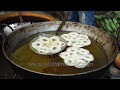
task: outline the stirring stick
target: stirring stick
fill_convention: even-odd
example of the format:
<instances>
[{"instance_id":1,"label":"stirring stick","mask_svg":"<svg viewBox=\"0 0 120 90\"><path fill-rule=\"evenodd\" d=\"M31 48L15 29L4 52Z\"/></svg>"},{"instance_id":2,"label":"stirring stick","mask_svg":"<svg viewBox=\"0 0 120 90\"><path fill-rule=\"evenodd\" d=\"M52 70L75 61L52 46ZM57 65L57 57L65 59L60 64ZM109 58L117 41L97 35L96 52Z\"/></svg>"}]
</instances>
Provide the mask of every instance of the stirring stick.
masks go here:
<instances>
[{"instance_id":1,"label":"stirring stick","mask_svg":"<svg viewBox=\"0 0 120 90\"><path fill-rule=\"evenodd\" d=\"M65 16L65 17L62 21L62 22L56 31L56 35L59 35L59 33L61 29L65 23L69 15L69 10L66 15Z\"/></svg>"}]
</instances>

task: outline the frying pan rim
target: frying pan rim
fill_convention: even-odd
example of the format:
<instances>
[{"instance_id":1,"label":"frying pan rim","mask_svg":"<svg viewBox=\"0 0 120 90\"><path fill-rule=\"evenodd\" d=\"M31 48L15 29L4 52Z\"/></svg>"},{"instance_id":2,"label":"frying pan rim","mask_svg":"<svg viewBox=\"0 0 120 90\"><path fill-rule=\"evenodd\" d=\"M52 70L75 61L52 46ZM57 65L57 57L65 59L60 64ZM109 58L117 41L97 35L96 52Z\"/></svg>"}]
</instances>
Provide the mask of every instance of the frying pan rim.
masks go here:
<instances>
[{"instance_id":1,"label":"frying pan rim","mask_svg":"<svg viewBox=\"0 0 120 90\"><path fill-rule=\"evenodd\" d=\"M52 74L39 72L32 70L22 67L19 65L13 62L6 54L4 48L5 42L7 39L7 37L8 39L11 34L12 36L12 33L14 33L18 30L14 31L6 37L3 41L2 46L2 51L7 60L13 64L14 65L26 71L28 71L32 73L35 73L41 75L55 76L63 76L61 77L68 76L75 76L87 74L98 71L104 68L114 61L115 57L114 59L109 61L108 63L101 67L96 69L84 72L80 73L70 74ZM111 35L106 32L109 36L115 43L117 50L117 52L116 57L119 51L118 50L118 46L115 40ZM66 21L66 23L76 23L87 26L93 27L97 29L99 29L99 28L92 26L83 24L76 22ZM60 21L45 21L45 22L39 22L36 24L41 23L45 23L46 22L47 23L52 22L53 23L58 22L62 22ZM26 28L32 25L28 25L28 26L22 28ZM104 31L100 29L102 33L103 31L104 33ZM33 23L35 24L37 23Z\"/></svg>"}]
</instances>

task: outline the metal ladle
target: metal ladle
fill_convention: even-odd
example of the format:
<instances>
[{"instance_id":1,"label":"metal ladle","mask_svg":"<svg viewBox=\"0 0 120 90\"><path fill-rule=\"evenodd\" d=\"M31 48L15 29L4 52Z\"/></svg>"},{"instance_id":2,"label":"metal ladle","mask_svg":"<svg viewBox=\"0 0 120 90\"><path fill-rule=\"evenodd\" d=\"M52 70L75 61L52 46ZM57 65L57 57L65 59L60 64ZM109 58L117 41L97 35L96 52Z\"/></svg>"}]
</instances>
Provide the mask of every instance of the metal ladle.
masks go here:
<instances>
[{"instance_id":1,"label":"metal ladle","mask_svg":"<svg viewBox=\"0 0 120 90\"><path fill-rule=\"evenodd\" d=\"M66 43L64 39L60 37L59 38L60 31L63 26L65 23L69 15L69 12L68 11L66 15L65 16L65 17L60 25L56 31L55 35L56 37L57 35L60 40L61 41L65 43L65 44L62 48L61 46L61 50L57 52L53 53L41 53L41 54L46 55L52 55L60 52L66 48ZM32 43L36 41L39 37L40 36L36 37L30 41L29 46L30 44L30 49L36 53L40 54L39 52L32 47ZM53 36L53 35L48 34L44 34L43 36L48 37L49 37L49 38Z\"/></svg>"}]
</instances>

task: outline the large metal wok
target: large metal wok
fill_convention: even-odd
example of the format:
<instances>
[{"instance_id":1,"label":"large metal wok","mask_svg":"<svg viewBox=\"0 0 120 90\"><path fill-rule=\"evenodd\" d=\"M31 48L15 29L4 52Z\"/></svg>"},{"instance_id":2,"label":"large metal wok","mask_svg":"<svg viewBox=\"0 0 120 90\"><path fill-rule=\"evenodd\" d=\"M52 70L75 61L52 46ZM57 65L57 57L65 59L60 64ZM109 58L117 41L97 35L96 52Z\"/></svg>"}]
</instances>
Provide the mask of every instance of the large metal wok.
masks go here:
<instances>
[{"instance_id":1,"label":"large metal wok","mask_svg":"<svg viewBox=\"0 0 120 90\"><path fill-rule=\"evenodd\" d=\"M11 60L10 57L16 45L20 44L19 43L27 38L32 35L38 33L50 31L56 31L59 26L61 22L62 21L50 21L46 22L41 22L30 25L15 31L5 38L4 43L3 41L2 49L5 57L10 63L13 68L14 69L24 77L27 78L82 78L80 79L89 78L101 78L107 71L111 65L116 56L118 52L117 45L113 38L107 33L104 31L92 26L80 24L81 23L69 22L65 22L67 23L63 26L62 31L74 31L79 33L88 35L88 36L101 45L102 49L103 47L105 51L108 59L107 63L102 65L101 67L86 71L82 70L84 71L80 73L62 74L52 74L39 72L25 68L19 65ZM97 53L97 51L94 52ZM101 54L100 56L102 57ZM99 66L99 63L98 64Z\"/></svg>"}]
</instances>

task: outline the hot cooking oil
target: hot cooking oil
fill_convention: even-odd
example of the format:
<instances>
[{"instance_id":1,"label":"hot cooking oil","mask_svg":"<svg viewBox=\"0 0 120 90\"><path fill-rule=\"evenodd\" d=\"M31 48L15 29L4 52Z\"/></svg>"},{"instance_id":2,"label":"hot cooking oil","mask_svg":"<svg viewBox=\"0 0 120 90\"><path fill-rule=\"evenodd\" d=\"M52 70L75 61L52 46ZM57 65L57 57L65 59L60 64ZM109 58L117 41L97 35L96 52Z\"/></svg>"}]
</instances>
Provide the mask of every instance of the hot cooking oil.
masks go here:
<instances>
[{"instance_id":1,"label":"hot cooking oil","mask_svg":"<svg viewBox=\"0 0 120 90\"><path fill-rule=\"evenodd\" d=\"M103 47L100 46L100 44L92 39L91 40L91 45L84 47L85 49L89 50L92 55L93 55L95 60L92 62L86 67L82 69L81 68L77 68L73 66L68 66L64 64L63 59L59 57L59 53L54 55L42 55L35 53L31 50L29 46L29 42L35 37L39 34L34 34L36 35L33 35L21 42L16 46L10 58L10 59L14 61L13 62L26 69L27 69L38 72L42 73L55 74L73 74L82 73L88 71L97 69L101 67L106 64L107 64L108 60L106 53ZM47 33L53 34L56 32L48 32ZM62 34L65 33L69 33L67 32L63 32Z\"/></svg>"}]
</instances>

